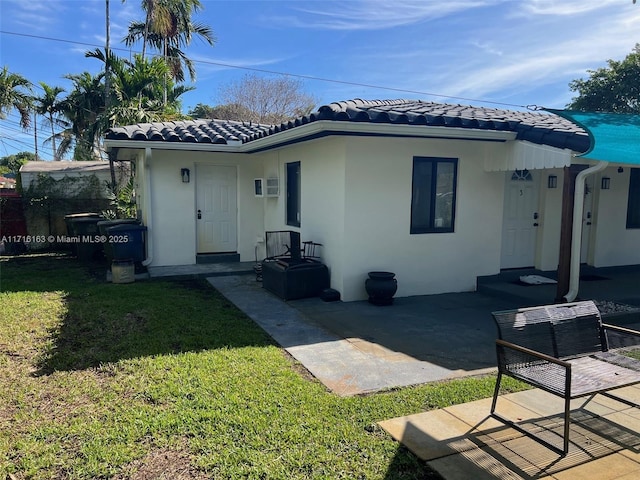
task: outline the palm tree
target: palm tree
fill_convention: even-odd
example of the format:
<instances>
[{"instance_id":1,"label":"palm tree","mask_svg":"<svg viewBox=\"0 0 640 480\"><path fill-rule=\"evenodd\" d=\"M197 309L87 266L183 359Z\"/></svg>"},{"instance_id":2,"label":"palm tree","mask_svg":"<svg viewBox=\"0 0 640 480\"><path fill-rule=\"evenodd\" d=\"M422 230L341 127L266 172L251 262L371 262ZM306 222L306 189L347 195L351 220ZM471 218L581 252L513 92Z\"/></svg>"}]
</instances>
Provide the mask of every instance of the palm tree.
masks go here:
<instances>
[{"instance_id":1,"label":"palm tree","mask_svg":"<svg viewBox=\"0 0 640 480\"><path fill-rule=\"evenodd\" d=\"M108 126L158 121L163 121L181 118L179 97L186 92L194 88L181 85L176 85L169 79L163 84L162 79L167 77L169 68L161 57L146 59L140 55L134 55L132 61L120 58L112 54L106 55L104 51L97 49L85 53L86 57L99 59L107 64L112 74L112 87L113 101L108 113Z\"/></svg>"},{"instance_id":2,"label":"palm tree","mask_svg":"<svg viewBox=\"0 0 640 480\"><path fill-rule=\"evenodd\" d=\"M145 22L132 22L129 27L129 33L123 40L128 47L141 39L143 43L143 57L148 45L160 52L165 59L171 70L171 77L178 82L184 82L184 72L183 65L187 68L191 80L195 79L195 69L191 60L187 58L182 49L189 46L194 36L198 36L210 45L214 45L215 37L211 28L205 24L192 22L191 16L202 8L201 0L142 0L142 7L146 14Z\"/></svg>"},{"instance_id":3,"label":"palm tree","mask_svg":"<svg viewBox=\"0 0 640 480\"><path fill-rule=\"evenodd\" d=\"M57 123L57 114L61 112L63 104L57 97L64 92L64 89L60 87L53 87L48 85L44 82L39 82L43 90L43 95L35 98L35 110L37 114L44 116L51 128L51 136L48 140L52 142L53 158L55 160L59 160L58 153L56 147L56 139L55 126Z\"/></svg>"},{"instance_id":4,"label":"palm tree","mask_svg":"<svg viewBox=\"0 0 640 480\"><path fill-rule=\"evenodd\" d=\"M74 146L74 160L92 160L102 158L101 138L106 128L104 116L105 106L104 85L103 81L104 73L100 73L94 76L87 71L80 74L64 76L73 82L74 87L61 105L61 110L66 120L66 129L57 135L61 142L58 150L60 156Z\"/></svg>"},{"instance_id":5,"label":"palm tree","mask_svg":"<svg viewBox=\"0 0 640 480\"><path fill-rule=\"evenodd\" d=\"M20 116L20 124L23 129L28 129L30 125L30 112L33 98L30 94L32 85L27 79L18 74L10 73L5 65L0 72L0 118L4 120L12 109L16 109Z\"/></svg>"}]
</instances>

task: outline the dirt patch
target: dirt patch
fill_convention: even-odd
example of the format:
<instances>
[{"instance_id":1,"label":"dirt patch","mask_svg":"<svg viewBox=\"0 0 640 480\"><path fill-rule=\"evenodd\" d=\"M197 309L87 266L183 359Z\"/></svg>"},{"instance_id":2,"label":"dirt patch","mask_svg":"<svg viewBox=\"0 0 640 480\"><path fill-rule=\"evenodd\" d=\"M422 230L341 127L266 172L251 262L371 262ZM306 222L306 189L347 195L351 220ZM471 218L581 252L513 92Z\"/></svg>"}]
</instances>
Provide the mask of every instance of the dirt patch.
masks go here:
<instances>
[{"instance_id":1,"label":"dirt patch","mask_svg":"<svg viewBox=\"0 0 640 480\"><path fill-rule=\"evenodd\" d=\"M282 349L283 354L291 364L291 368L304 379L310 382L317 383L321 383L302 363L297 360L290 354L286 350Z\"/></svg>"},{"instance_id":2,"label":"dirt patch","mask_svg":"<svg viewBox=\"0 0 640 480\"><path fill-rule=\"evenodd\" d=\"M112 478L116 480L203 480L209 478L204 472L198 470L192 465L190 456L187 452L165 449L158 449L149 453L143 458L132 462L124 468L123 473Z\"/></svg>"}]
</instances>

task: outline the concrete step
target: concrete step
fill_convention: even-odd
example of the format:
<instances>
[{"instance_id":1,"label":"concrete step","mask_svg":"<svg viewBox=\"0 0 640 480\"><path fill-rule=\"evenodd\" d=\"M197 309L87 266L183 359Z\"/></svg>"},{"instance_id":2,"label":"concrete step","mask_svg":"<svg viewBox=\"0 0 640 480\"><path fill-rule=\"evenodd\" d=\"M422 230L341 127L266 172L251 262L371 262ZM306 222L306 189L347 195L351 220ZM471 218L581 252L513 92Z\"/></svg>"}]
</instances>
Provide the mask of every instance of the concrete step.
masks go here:
<instances>
[{"instance_id":1,"label":"concrete step","mask_svg":"<svg viewBox=\"0 0 640 480\"><path fill-rule=\"evenodd\" d=\"M229 263L240 262L240 254L233 252L228 253L222 253L200 254L196 254L196 264L206 264L225 263Z\"/></svg>"},{"instance_id":2,"label":"concrete step","mask_svg":"<svg viewBox=\"0 0 640 480\"><path fill-rule=\"evenodd\" d=\"M150 278L161 278L165 279L186 278L202 278L235 275L256 275L253 269L255 262L228 262L226 263L217 263L189 265L165 266L148 267L148 270Z\"/></svg>"}]
</instances>

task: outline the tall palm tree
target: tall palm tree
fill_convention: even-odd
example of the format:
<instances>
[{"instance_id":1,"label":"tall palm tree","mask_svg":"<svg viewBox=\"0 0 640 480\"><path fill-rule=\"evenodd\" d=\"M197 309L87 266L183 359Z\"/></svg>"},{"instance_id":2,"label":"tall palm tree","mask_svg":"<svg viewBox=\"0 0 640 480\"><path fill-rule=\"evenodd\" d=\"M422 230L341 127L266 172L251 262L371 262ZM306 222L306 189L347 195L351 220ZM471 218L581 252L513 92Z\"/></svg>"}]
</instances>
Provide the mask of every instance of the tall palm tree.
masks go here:
<instances>
[{"instance_id":1,"label":"tall palm tree","mask_svg":"<svg viewBox=\"0 0 640 480\"><path fill-rule=\"evenodd\" d=\"M215 45L215 37L211 28L205 24L193 22L191 18L193 13L198 12L202 7L200 0L142 0L142 7L146 14L145 22L132 22L129 27L129 33L123 40L128 47L141 40L143 44L143 57L148 45L160 52L170 66L172 79L182 83L185 79L183 65L187 68L191 80L195 79L195 69L191 60L187 58L182 49L190 45L193 38L197 36L210 45Z\"/></svg>"},{"instance_id":2,"label":"tall palm tree","mask_svg":"<svg viewBox=\"0 0 640 480\"><path fill-rule=\"evenodd\" d=\"M62 112L66 120L66 129L56 136L62 141L58 149L60 156L74 146L74 160L93 160L102 158L101 137L107 127L104 120L105 106L104 85L103 81L104 73L100 73L94 76L87 71L80 74L64 76L73 82L74 87L62 103Z\"/></svg>"},{"instance_id":3,"label":"tall palm tree","mask_svg":"<svg viewBox=\"0 0 640 480\"><path fill-rule=\"evenodd\" d=\"M55 126L57 123L57 115L62 111L63 103L56 97L65 91L63 88L56 86L54 87L50 86L44 82L39 82L39 83L43 90L43 94L41 96L35 97L35 110L37 114L44 116L51 129L51 136L48 140L52 142L53 160L60 160L56 147L56 139Z\"/></svg>"},{"instance_id":4,"label":"tall palm tree","mask_svg":"<svg viewBox=\"0 0 640 480\"><path fill-rule=\"evenodd\" d=\"M9 72L8 67L4 66L0 72L0 118L4 120L12 109L17 110L20 116L20 124L23 129L28 129L30 125L30 112L33 98L30 93L32 85L27 79L18 74Z\"/></svg>"}]
</instances>

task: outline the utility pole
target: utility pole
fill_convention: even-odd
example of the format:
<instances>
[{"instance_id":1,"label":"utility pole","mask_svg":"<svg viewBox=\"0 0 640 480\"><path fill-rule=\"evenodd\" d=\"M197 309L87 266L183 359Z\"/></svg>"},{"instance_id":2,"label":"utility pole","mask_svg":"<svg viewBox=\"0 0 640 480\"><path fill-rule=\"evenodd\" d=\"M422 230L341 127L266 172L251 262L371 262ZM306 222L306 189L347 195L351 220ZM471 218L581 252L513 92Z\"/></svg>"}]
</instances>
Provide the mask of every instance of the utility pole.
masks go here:
<instances>
[{"instance_id":1,"label":"utility pole","mask_svg":"<svg viewBox=\"0 0 640 480\"><path fill-rule=\"evenodd\" d=\"M110 105L110 99L111 97L110 92L111 88L110 75L110 5L109 0L105 0L106 14L106 26L105 65L105 114L109 119ZM111 189L113 193L116 193L116 180L114 162L111 154L108 155L111 180Z\"/></svg>"},{"instance_id":2,"label":"utility pole","mask_svg":"<svg viewBox=\"0 0 640 480\"><path fill-rule=\"evenodd\" d=\"M37 161L39 160L38 155L38 148L37 129L37 114L34 109L34 135L35 155L35 160Z\"/></svg>"}]
</instances>

